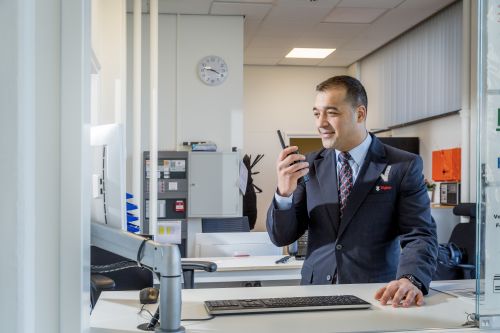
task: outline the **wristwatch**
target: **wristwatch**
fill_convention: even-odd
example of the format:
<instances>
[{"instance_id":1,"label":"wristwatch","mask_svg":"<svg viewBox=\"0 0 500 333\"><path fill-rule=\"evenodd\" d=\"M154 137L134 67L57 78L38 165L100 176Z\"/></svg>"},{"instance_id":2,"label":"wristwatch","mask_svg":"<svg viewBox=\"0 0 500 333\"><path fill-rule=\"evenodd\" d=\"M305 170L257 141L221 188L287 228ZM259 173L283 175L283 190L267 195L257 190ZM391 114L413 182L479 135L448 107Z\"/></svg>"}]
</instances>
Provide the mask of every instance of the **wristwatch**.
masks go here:
<instances>
[{"instance_id":1,"label":"wristwatch","mask_svg":"<svg viewBox=\"0 0 500 333\"><path fill-rule=\"evenodd\" d=\"M398 279L404 278L408 279L410 282L420 290L423 291L422 287L423 287L422 283L416 278L413 275L409 274L405 274L399 277L401 278Z\"/></svg>"}]
</instances>

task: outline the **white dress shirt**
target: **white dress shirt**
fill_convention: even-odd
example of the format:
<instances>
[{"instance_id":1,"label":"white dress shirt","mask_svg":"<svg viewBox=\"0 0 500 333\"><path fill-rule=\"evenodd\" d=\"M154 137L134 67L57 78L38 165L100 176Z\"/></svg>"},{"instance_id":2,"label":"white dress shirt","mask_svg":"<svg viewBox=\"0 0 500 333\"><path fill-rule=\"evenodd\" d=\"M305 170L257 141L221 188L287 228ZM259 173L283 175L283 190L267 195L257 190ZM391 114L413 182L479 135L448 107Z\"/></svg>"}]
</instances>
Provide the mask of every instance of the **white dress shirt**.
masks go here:
<instances>
[{"instance_id":1,"label":"white dress shirt","mask_svg":"<svg viewBox=\"0 0 500 333\"><path fill-rule=\"evenodd\" d=\"M355 184L357 178L362 165L365 159L372 141L371 135L367 133L366 137L361 144L348 151L351 156L349 163L351 167L353 175L353 184ZM278 193L275 193L275 199L278 209L283 210L289 209L292 205L293 199L293 192L291 196L287 197L280 196ZM335 150L337 165L336 169L337 171L337 185L339 180L338 174L340 170L341 166L339 159L339 155L342 151Z\"/></svg>"}]
</instances>

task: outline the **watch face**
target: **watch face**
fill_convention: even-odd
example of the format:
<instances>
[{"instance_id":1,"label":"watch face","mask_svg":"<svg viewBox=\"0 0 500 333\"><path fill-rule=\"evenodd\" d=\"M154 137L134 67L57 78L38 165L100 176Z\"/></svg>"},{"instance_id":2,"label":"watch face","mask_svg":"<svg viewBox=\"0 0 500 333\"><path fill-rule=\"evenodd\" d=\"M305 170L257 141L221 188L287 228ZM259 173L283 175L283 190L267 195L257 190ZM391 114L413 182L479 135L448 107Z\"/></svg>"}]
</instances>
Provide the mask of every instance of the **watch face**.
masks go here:
<instances>
[{"instance_id":1,"label":"watch face","mask_svg":"<svg viewBox=\"0 0 500 333\"><path fill-rule=\"evenodd\" d=\"M198 67L198 74L200 78L205 84L214 86L220 84L224 82L228 74L228 69L227 65L224 60L220 57L216 56L207 56L200 60Z\"/></svg>"}]
</instances>

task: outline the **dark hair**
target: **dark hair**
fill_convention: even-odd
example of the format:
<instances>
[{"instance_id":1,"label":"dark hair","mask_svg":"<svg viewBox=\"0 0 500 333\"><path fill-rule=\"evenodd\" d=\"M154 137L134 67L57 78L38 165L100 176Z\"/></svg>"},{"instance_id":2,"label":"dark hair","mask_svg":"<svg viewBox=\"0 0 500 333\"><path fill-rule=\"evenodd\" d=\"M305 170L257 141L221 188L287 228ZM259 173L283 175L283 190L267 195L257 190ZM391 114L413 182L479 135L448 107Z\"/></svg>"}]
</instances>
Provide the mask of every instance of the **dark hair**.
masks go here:
<instances>
[{"instance_id":1,"label":"dark hair","mask_svg":"<svg viewBox=\"0 0 500 333\"><path fill-rule=\"evenodd\" d=\"M350 76L342 75L332 77L322 82L316 86L316 91L323 92L333 87L342 87L346 89L346 98L355 108L363 104L367 109L367 95L365 90L363 86L359 80Z\"/></svg>"}]
</instances>

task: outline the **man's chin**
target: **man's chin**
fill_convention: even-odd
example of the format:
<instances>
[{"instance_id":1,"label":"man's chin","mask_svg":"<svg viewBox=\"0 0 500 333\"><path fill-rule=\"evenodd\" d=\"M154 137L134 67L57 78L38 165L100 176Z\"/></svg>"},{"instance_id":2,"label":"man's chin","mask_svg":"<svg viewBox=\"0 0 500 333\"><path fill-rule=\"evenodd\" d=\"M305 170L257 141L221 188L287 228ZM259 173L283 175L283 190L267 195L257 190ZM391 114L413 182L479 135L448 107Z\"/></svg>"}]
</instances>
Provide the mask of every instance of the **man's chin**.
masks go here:
<instances>
[{"instance_id":1,"label":"man's chin","mask_svg":"<svg viewBox=\"0 0 500 333\"><path fill-rule=\"evenodd\" d=\"M322 144L325 149L329 149L334 148L335 144L335 141L330 139L322 139Z\"/></svg>"}]
</instances>

